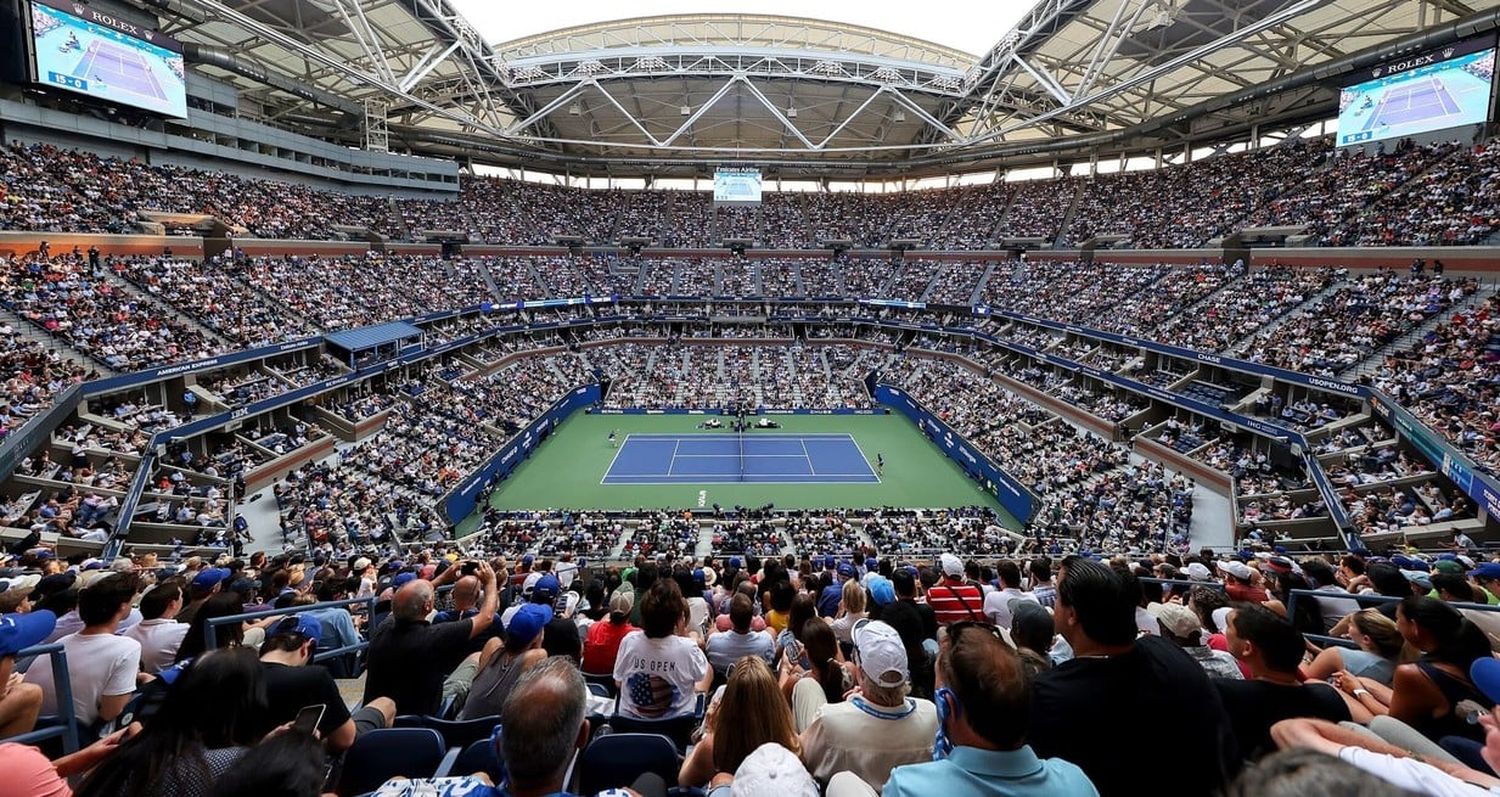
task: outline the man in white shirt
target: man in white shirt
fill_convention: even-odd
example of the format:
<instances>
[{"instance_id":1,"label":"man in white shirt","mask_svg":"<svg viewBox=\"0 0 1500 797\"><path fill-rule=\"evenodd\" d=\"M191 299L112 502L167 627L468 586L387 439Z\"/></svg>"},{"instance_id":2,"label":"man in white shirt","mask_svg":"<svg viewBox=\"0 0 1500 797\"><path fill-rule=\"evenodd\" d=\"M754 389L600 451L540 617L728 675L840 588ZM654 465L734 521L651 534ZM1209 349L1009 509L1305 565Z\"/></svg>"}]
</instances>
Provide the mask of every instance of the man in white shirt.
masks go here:
<instances>
[{"instance_id":1,"label":"man in white shirt","mask_svg":"<svg viewBox=\"0 0 1500 797\"><path fill-rule=\"evenodd\" d=\"M122 636L136 640L141 646L141 666L146 673L155 673L173 664L178 650L190 626L174 619L184 604L183 586L179 581L170 580L156 586L144 595L140 602L141 622L123 632Z\"/></svg>"},{"instance_id":2,"label":"man in white shirt","mask_svg":"<svg viewBox=\"0 0 1500 797\"><path fill-rule=\"evenodd\" d=\"M984 614L997 626L1004 629L1010 629L1012 617L1009 605L1012 599L1017 598L1037 602L1037 597L1021 589L1021 572L1018 564L1010 560L1001 560L996 566L999 589L990 592L985 596L983 608Z\"/></svg>"},{"instance_id":3,"label":"man in white shirt","mask_svg":"<svg viewBox=\"0 0 1500 797\"><path fill-rule=\"evenodd\" d=\"M929 700L906 697L909 674L905 647L895 629L885 623L873 620L854 629L856 674L860 693L843 702L824 705L801 736L802 758L817 780L825 786L836 772L850 771L878 792L896 766L930 761L938 722L936 706Z\"/></svg>"},{"instance_id":4,"label":"man in white shirt","mask_svg":"<svg viewBox=\"0 0 1500 797\"><path fill-rule=\"evenodd\" d=\"M135 691L142 647L136 640L114 635L115 628L130 612L134 589L131 577L125 574L110 574L94 582L80 592L78 607L84 629L59 639L66 653L75 714L80 727L86 728L119 716ZM58 710L57 696L51 667L31 667L25 679L43 689L42 714L55 714Z\"/></svg>"}]
</instances>

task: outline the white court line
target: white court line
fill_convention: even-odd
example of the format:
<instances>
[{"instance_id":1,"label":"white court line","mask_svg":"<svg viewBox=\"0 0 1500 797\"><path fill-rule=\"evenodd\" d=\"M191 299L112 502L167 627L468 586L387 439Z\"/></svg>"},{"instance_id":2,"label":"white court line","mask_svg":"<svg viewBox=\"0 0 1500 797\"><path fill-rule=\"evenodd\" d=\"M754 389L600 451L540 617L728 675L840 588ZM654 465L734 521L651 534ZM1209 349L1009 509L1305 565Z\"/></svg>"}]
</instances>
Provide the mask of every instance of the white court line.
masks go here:
<instances>
[{"instance_id":1,"label":"white court line","mask_svg":"<svg viewBox=\"0 0 1500 797\"><path fill-rule=\"evenodd\" d=\"M629 432L620 443L608 466L599 483L601 486L606 484L606 480L620 454L624 449L632 436Z\"/></svg>"},{"instance_id":2,"label":"white court line","mask_svg":"<svg viewBox=\"0 0 1500 797\"><path fill-rule=\"evenodd\" d=\"M857 440L850 435L844 435L853 443L860 455L865 461L870 474L875 476L877 484L884 482L877 468L872 467L869 459L862 449Z\"/></svg>"},{"instance_id":3,"label":"white court line","mask_svg":"<svg viewBox=\"0 0 1500 797\"><path fill-rule=\"evenodd\" d=\"M672 472L675 467L675 461L677 457L677 453L681 440L674 442L674 446L672 455L669 461L669 468L666 474L667 477L671 477L673 474Z\"/></svg>"},{"instance_id":4,"label":"white court line","mask_svg":"<svg viewBox=\"0 0 1500 797\"><path fill-rule=\"evenodd\" d=\"M806 460L809 471L809 475L816 477L818 475L813 465L810 454L807 449L805 439L799 440L799 442L803 450L803 455Z\"/></svg>"}]
</instances>

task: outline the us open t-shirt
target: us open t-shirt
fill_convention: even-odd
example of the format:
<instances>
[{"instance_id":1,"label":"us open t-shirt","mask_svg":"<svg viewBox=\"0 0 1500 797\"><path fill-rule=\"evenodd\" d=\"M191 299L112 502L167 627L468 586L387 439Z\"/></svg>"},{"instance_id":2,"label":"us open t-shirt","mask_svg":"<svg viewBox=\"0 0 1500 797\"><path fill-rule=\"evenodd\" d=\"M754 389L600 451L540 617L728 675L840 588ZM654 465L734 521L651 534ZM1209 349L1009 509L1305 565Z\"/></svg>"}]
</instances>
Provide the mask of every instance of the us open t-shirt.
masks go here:
<instances>
[{"instance_id":1,"label":"us open t-shirt","mask_svg":"<svg viewBox=\"0 0 1500 797\"><path fill-rule=\"evenodd\" d=\"M675 636L654 639L646 637L644 631L637 630L627 635L621 643L615 663L614 677L621 685L618 714L632 719L653 720L683 716L692 712L695 705L695 686L708 672L708 661L702 649L690 638Z\"/></svg>"}]
</instances>

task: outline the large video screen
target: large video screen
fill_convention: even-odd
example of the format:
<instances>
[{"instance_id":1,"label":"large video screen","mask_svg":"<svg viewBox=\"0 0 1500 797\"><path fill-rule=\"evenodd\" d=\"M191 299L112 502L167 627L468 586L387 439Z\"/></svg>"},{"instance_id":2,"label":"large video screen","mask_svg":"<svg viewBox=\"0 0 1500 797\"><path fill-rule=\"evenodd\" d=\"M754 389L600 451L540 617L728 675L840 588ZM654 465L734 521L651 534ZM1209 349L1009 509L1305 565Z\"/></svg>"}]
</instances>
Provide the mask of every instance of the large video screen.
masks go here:
<instances>
[{"instance_id":1,"label":"large video screen","mask_svg":"<svg viewBox=\"0 0 1500 797\"><path fill-rule=\"evenodd\" d=\"M84 5L60 0L31 0L31 31L36 81L42 84L174 117L186 117L185 65L180 45L168 37Z\"/></svg>"},{"instance_id":2,"label":"large video screen","mask_svg":"<svg viewBox=\"0 0 1500 797\"><path fill-rule=\"evenodd\" d=\"M1453 49L1409 58L1373 71L1375 78L1342 88L1338 121L1338 141L1340 146L1403 138L1422 133L1456 127L1486 123L1489 118L1496 51L1492 38L1485 49L1459 54Z\"/></svg>"},{"instance_id":3,"label":"large video screen","mask_svg":"<svg viewBox=\"0 0 1500 797\"><path fill-rule=\"evenodd\" d=\"M761 174L758 168L742 167L719 167L714 173L714 203L719 204L759 204L762 199L762 191Z\"/></svg>"}]
</instances>

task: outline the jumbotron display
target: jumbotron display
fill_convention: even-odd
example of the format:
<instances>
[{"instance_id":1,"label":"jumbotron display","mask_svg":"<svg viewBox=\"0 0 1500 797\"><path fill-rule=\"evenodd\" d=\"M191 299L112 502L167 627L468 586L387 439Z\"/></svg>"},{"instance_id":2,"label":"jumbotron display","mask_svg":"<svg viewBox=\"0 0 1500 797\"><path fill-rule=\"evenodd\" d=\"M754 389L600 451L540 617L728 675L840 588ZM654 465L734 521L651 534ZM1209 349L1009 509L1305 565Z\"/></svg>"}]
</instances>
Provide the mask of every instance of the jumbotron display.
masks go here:
<instances>
[{"instance_id":1,"label":"jumbotron display","mask_svg":"<svg viewBox=\"0 0 1500 797\"><path fill-rule=\"evenodd\" d=\"M45 85L178 118L186 117L186 92L183 54L180 45L173 39L79 3L56 0L34 0L30 8L34 79Z\"/></svg>"},{"instance_id":2,"label":"jumbotron display","mask_svg":"<svg viewBox=\"0 0 1500 797\"><path fill-rule=\"evenodd\" d=\"M762 199L762 186L760 169L751 167L721 167L715 170L714 181L714 204L759 204Z\"/></svg>"},{"instance_id":3,"label":"jumbotron display","mask_svg":"<svg viewBox=\"0 0 1500 797\"><path fill-rule=\"evenodd\" d=\"M1343 146L1395 139L1461 126L1482 124L1489 120L1495 57L1494 38L1488 38L1409 58L1372 70L1373 79L1346 87L1341 91L1338 124L1338 143Z\"/></svg>"}]
</instances>

